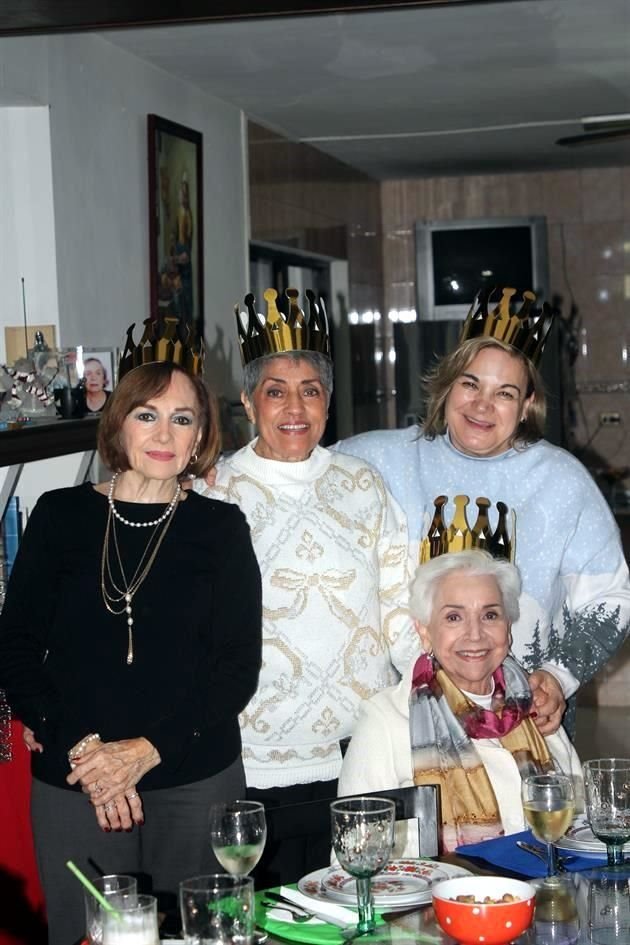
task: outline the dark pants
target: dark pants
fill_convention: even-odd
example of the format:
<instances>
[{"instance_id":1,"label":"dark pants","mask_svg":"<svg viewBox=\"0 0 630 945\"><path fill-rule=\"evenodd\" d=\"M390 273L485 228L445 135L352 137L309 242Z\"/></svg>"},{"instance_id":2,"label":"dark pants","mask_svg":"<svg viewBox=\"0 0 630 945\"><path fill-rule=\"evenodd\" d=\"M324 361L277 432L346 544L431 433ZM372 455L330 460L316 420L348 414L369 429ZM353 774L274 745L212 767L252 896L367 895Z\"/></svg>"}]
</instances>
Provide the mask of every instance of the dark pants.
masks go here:
<instances>
[{"instance_id":1,"label":"dark pants","mask_svg":"<svg viewBox=\"0 0 630 945\"><path fill-rule=\"evenodd\" d=\"M212 853L209 834L209 808L215 802L245 797L245 782L241 757L222 772L208 779L183 786L144 792L140 788L146 823L130 831L104 833L98 826L93 808L84 794L55 787L34 779L31 804L37 859L46 900L49 930L49 945L71 945L82 937L85 931L85 921L82 886L64 865L69 858L88 876L116 873L138 874L140 891L158 894L160 901L160 911L173 912L177 907L178 883L186 878L205 873L222 871Z\"/></svg>"},{"instance_id":2,"label":"dark pants","mask_svg":"<svg viewBox=\"0 0 630 945\"><path fill-rule=\"evenodd\" d=\"M311 871L330 865L331 856L330 833L319 836L300 836L283 839L281 843L275 843L270 836L261 860L253 872L256 889L263 889L294 882ZM253 788L247 788L247 798L262 802L268 810L273 807L337 797L337 780L323 782L316 782L261 790Z\"/></svg>"}]
</instances>

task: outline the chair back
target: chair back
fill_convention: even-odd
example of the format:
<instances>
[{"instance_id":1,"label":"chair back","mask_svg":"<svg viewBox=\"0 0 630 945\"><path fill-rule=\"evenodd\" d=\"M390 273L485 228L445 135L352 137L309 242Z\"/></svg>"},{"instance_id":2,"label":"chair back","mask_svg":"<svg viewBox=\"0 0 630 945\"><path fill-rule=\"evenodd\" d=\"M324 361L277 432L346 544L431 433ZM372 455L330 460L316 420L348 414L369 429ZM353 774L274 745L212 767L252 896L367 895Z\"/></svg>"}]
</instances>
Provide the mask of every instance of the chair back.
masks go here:
<instances>
[{"instance_id":1,"label":"chair back","mask_svg":"<svg viewBox=\"0 0 630 945\"><path fill-rule=\"evenodd\" d=\"M437 857L441 851L440 841L441 825L440 789L438 785L421 785L371 792L365 792L363 796L388 798L396 802L395 820L399 821L416 819L418 824L419 856L424 857ZM331 845L330 803L339 798L331 797L296 804L265 808L269 839L276 843L295 837L318 837L327 836Z\"/></svg>"}]
</instances>

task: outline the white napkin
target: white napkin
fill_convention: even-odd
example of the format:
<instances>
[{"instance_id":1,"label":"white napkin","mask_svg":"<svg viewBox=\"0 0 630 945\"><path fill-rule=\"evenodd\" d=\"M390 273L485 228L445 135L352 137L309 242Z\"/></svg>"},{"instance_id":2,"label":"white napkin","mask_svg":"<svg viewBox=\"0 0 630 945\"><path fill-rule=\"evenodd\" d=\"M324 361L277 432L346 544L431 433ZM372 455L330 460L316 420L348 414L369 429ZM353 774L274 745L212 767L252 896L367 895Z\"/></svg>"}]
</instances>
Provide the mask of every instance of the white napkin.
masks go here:
<instances>
[{"instance_id":1,"label":"white napkin","mask_svg":"<svg viewBox=\"0 0 630 945\"><path fill-rule=\"evenodd\" d=\"M309 926L307 927L326 925L325 919L319 919L315 917L305 922L297 923L289 907L283 908L281 903L271 908L267 908L266 913L266 917L282 923Z\"/></svg>"},{"instance_id":2,"label":"white napkin","mask_svg":"<svg viewBox=\"0 0 630 945\"><path fill-rule=\"evenodd\" d=\"M336 903L330 903L309 897L294 889L282 886L280 890L280 895L302 908L312 913L319 919L339 925L355 925L357 921L357 912ZM282 909L281 902L276 908Z\"/></svg>"}]
</instances>

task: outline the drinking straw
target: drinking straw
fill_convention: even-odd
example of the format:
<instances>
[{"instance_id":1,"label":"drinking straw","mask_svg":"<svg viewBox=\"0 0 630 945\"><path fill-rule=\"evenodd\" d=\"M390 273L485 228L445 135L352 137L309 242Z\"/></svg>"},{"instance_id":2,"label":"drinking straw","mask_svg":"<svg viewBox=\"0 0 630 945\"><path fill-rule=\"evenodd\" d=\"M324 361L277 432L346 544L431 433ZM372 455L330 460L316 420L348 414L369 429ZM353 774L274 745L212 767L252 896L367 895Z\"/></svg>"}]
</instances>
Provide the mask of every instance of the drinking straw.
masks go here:
<instances>
[{"instance_id":1,"label":"drinking straw","mask_svg":"<svg viewBox=\"0 0 630 945\"><path fill-rule=\"evenodd\" d=\"M120 915L101 893L80 870L71 860L67 860L66 865L69 869L79 880L83 885L94 897L105 910L113 915L120 920Z\"/></svg>"}]
</instances>

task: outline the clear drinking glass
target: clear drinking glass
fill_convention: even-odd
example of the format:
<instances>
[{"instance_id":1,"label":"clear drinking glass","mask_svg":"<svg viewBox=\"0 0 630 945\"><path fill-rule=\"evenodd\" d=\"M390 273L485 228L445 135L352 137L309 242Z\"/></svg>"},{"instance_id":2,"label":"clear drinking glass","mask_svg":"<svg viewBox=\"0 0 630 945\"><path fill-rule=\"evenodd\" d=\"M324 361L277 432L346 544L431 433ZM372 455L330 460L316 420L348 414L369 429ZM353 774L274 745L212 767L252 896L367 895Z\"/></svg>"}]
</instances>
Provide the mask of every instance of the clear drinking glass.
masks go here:
<instances>
[{"instance_id":1,"label":"clear drinking glass","mask_svg":"<svg viewBox=\"0 0 630 945\"><path fill-rule=\"evenodd\" d=\"M538 888L536 894L535 921L535 945L576 945L579 939L580 931L575 883L572 875L557 876L557 884L541 884Z\"/></svg>"},{"instance_id":2,"label":"clear drinking glass","mask_svg":"<svg viewBox=\"0 0 630 945\"><path fill-rule=\"evenodd\" d=\"M384 798L364 797L339 799L331 803L332 840L334 851L341 866L356 879L359 919L356 931L361 934L373 931L375 927L374 909L371 891L371 877L379 873L387 862L391 853L394 838L395 806L394 802Z\"/></svg>"},{"instance_id":3,"label":"clear drinking glass","mask_svg":"<svg viewBox=\"0 0 630 945\"><path fill-rule=\"evenodd\" d=\"M553 774L532 775L525 778L522 783L521 795L524 815L535 837L547 846L547 875L545 882L554 881L557 873L557 865L554 843L562 837L572 823L575 810L575 799L573 779L567 775Z\"/></svg>"},{"instance_id":4,"label":"clear drinking glass","mask_svg":"<svg viewBox=\"0 0 630 945\"><path fill-rule=\"evenodd\" d=\"M180 907L184 939L187 945L249 945L254 931L255 916L253 880L249 877L223 874L212 874L191 878L180 883Z\"/></svg>"},{"instance_id":5,"label":"clear drinking glass","mask_svg":"<svg viewBox=\"0 0 630 945\"><path fill-rule=\"evenodd\" d=\"M157 913L157 899L153 896L139 895L135 897L129 897L129 901L115 907L116 913L103 912L103 945L159 945L159 937Z\"/></svg>"},{"instance_id":6,"label":"clear drinking glass","mask_svg":"<svg viewBox=\"0 0 630 945\"><path fill-rule=\"evenodd\" d=\"M92 883L112 905L116 909L126 903L133 904L137 899L137 881L135 877L125 874L111 874L90 879ZM102 945L103 927L103 908L93 895L86 890L84 894L87 938L90 945Z\"/></svg>"},{"instance_id":7,"label":"clear drinking glass","mask_svg":"<svg viewBox=\"0 0 630 945\"><path fill-rule=\"evenodd\" d=\"M604 867L586 875L588 883L588 941L594 945L621 945L621 943L630 942L630 868L615 867L611 868Z\"/></svg>"},{"instance_id":8,"label":"clear drinking glass","mask_svg":"<svg viewBox=\"0 0 630 945\"><path fill-rule=\"evenodd\" d=\"M623 847L630 839L630 759L605 758L586 761L583 767L584 775L587 817L593 834L606 844L608 867L622 866L624 862Z\"/></svg>"},{"instance_id":9,"label":"clear drinking glass","mask_svg":"<svg viewBox=\"0 0 630 945\"><path fill-rule=\"evenodd\" d=\"M264 804L253 801L238 800L212 806L210 817L210 833L212 848L217 860L226 871L233 875L247 876L260 860L265 846L267 831Z\"/></svg>"}]
</instances>

